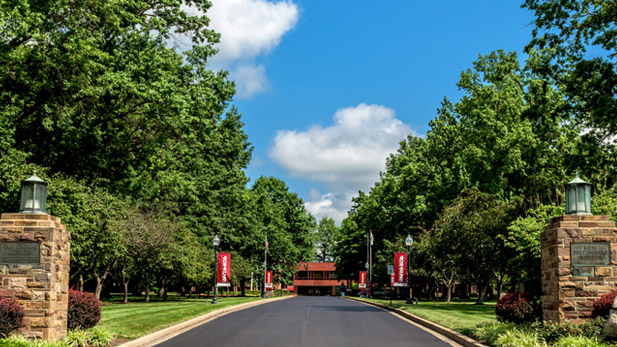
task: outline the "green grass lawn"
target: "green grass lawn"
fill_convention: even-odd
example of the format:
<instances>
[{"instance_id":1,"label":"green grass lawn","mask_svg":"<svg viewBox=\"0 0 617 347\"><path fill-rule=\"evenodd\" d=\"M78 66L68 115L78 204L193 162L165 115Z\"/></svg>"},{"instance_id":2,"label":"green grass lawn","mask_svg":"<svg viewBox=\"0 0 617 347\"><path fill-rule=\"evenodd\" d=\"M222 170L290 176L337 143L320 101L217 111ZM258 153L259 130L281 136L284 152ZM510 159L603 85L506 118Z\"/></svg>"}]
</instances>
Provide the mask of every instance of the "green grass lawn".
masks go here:
<instances>
[{"instance_id":1,"label":"green grass lawn","mask_svg":"<svg viewBox=\"0 0 617 347\"><path fill-rule=\"evenodd\" d=\"M421 302L417 305L409 305L401 301L394 300L391 306L402 309L415 315L464 334L468 334L470 330L480 323L491 322L496 322L495 307L495 302L487 302L483 305L474 305L475 301L463 302L454 302L450 303L431 301ZM390 305L390 299L368 299L385 305Z\"/></svg>"},{"instance_id":2,"label":"green grass lawn","mask_svg":"<svg viewBox=\"0 0 617 347\"><path fill-rule=\"evenodd\" d=\"M171 298L167 301L154 301L146 304L141 297L141 302L132 301L128 304L119 303L115 297L102 306L102 318L97 326L110 330L115 333L118 338L129 339L134 339L215 310L252 301L262 300L258 297L219 297L219 303L214 306L209 298L207 304L205 299L183 299Z\"/></svg>"}]
</instances>

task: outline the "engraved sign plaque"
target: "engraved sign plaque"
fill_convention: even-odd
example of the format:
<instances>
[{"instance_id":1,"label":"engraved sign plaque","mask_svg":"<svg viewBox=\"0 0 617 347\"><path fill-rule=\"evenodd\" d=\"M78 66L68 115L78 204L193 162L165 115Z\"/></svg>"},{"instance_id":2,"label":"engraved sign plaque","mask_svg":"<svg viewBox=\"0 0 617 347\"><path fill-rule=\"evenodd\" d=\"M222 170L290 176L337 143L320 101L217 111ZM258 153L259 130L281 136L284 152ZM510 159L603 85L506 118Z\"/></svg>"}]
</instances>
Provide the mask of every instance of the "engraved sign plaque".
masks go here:
<instances>
[{"instance_id":1,"label":"engraved sign plaque","mask_svg":"<svg viewBox=\"0 0 617 347\"><path fill-rule=\"evenodd\" d=\"M598 242L594 243L571 243L571 266L610 266L610 243L606 242Z\"/></svg>"},{"instance_id":2,"label":"engraved sign plaque","mask_svg":"<svg viewBox=\"0 0 617 347\"><path fill-rule=\"evenodd\" d=\"M0 264L40 264L40 242L0 242Z\"/></svg>"}]
</instances>

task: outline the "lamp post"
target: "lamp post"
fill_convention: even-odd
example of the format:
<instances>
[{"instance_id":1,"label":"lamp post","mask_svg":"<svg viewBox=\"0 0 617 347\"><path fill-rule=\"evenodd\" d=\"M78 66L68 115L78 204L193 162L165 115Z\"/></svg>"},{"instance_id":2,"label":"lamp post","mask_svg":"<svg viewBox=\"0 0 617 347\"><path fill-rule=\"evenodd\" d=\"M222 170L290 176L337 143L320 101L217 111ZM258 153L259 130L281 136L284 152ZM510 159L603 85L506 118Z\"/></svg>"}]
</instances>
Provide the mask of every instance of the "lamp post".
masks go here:
<instances>
[{"instance_id":1,"label":"lamp post","mask_svg":"<svg viewBox=\"0 0 617 347\"><path fill-rule=\"evenodd\" d=\"M370 298L370 283L369 276L370 274L369 263L368 260L365 264L365 267L367 271L366 282L367 282L366 293L367 298Z\"/></svg>"},{"instance_id":2,"label":"lamp post","mask_svg":"<svg viewBox=\"0 0 617 347\"><path fill-rule=\"evenodd\" d=\"M266 293L265 289L266 279L267 263L266 259L263 264L263 277L261 294L261 298L266 298Z\"/></svg>"},{"instance_id":3,"label":"lamp post","mask_svg":"<svg viewBox=\"0 0 617 347\"><path fill-rule=\"evenodd\" d=\"M405 240L405 243L408 248L408 262L407 267L408 265L407 271L408 279L407 279L409 290L409 296L406 301L406 304L411 304L413 303L412 298L411 277L410 273L411 261L410 262L411 247L413 243L413 240L409 234Z\"/></svg>"},{"instance_id":4,"label":"lamp post","mask_svg":"<svg viewBox=\"0 0 617 347\"><path fill-rule=\"evenodd\" d=\"M29 214L45 214L46 206L47 183L41 179L36 175L36 171L34 171L33 176L21 182L21 190L20 213Z\"/></svg>"},{"instance_id":5,"label":"lamp post","mask_svg":"<svg viewBox=\"0 0 617 347\"><path fill-rule=\"evenodd\" d=\"M591 198L591 184L579 178L577 173L575 178L566 185L566 215L591 215L591 206L590 202Z\"/></svg>"},{"instance_id":6,"label":"lamp post","mask_svg":"<svg viewBox=\"0 0 617 347\"><path fill-rule=\"evenodd\" d=\"M220 240L217 234L214 238L213 240L213 244L215 249L215 257L214 278L214 293L213 297L212 304L216 304L218 303L217 296L217 280L218 260L218 248L220 244Z\"/></svg>"}]
</instances>

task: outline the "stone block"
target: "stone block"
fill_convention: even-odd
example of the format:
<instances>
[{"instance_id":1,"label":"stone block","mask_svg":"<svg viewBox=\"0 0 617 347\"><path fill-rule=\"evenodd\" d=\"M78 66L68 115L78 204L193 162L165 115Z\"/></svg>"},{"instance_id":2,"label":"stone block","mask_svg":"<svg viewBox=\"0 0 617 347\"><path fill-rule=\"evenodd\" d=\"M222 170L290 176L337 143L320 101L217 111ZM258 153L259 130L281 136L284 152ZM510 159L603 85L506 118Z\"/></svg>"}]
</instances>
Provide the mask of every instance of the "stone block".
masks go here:
<instances>
[{"instance_id":1,"label":"stone block","mask_svg":"<svg viewBox=\"0 0 617 347\"><path fill-rule=\"evenodd\" d=\"M33 318L31 321L31 322L30 326L34 328L48 328L49 326L49 319L45 318Z\"/></svg>"},{"instance_id":2,"label":"stone block","mask_svg":"<svg viewBox=\"0 0 617 347\"><path fill-rule=\"evenodd\" d=\"M27 288L27 279L25 278L10 278L9 281L9 287L13 289L23 289Z\"/></svg>"},{"instance_id":3,"label":"stone block","mask_svg":"<svg viewBox=\"0 0 617 347\"><path fill-rule=\"evenodd\" d=\"M595 276L598 277L607 277L612 275L612 269L609 267L596 267L595 270Z\"/></svg>"}]
</instances>

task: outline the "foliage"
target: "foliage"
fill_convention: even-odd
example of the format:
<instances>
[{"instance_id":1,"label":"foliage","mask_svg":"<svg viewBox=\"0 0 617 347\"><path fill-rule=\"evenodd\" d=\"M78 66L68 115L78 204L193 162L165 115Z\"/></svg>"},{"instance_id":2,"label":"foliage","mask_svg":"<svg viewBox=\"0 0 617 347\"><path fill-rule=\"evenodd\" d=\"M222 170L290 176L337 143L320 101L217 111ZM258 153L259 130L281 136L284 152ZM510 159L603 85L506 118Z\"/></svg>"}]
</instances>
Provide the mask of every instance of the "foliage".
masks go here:
<instances>
[{"instance_id":1,"label":"foliage","mask_svg":"<svg viewBox=\"0 0 617 347\"><path fill-rule=\"evenodd\" d=\"M560 339L552 346L557 347L607 347L611 345L602 342L596 337L571 336L567 336Z\"/></svg>"},{"instance_id":2,"label":"foliage","mask_svg":"<svg viewBox=\"0 0 617 347\"><path fill-rule=\"evenodd\" d=\"M108 345L112 342L114 338L114 334L109 330L98 327L95 327L87 329L80 329L80 328L68 331L65 341L69 346L74 347L104 346Z\"/></svg>"},{"instance_id":3,"label":"foliage","mask_svg":"<svg viewBox=\"0 0 617 347\"><path fill-rule=\"evenodd\" d=\"M515 330L509 330L502 334L494 341L494 346L503 347L545 347L547 346L546 342L539 337L535 332L513 329Z\"/></svg>"},{"instance_id":4,"label":"foliage","mask_svg":"<svg viewBox=\"0 0 617 347\"><path fill-rule=\"evenodd\" d=\"M323 262L329 261L333 261L334 249L336 245L336 241L339 237L339 227L335 223L334 219L324 216L319 222L317 229L317 260Z\"/></svg>"},{"instance_id":5,"label":"foliage","mask_svg":"<svg viewBox=\"0 0 617 347\"><path fill-rule=\"evenodd\" d=\"M526 0L523 6L535 12L536 18L533 34L534 38L526 48L528 52L537 50L543 53L542 63L537 66L536 70L562 84L569 101L569 107L564 109L592 126L601 128L614 135L617 130L617 123L614 116L617 105L615 90L617 86L617 60L616 10L613 1L577 0Z\"/></svg>"},{"instance_id":6,"label":"foliage","mask_svg":"<svg viewBox=\"0 0 617 347\"><path fill-rule=\"evenodd\" d=\"M592 309L592 317L594 318L601 317L605 319L609 317L615 298L617 294L617 289L608 293L604 294L594 301Z\"/></svg>"},{"instance_id":7,"label":"foliage","mask_svg":"<svg viewBox=\"0 0 617 347\"><path fill-rule=\"evenodd\" d=\"M527 295L517 292L512 293L508 293L499 298L495 307L497 316L500 321L512 322L518 324L533 321L537 315L535 311L533 302Z\"/></svg>"},{"instance_id":8,"label":"foliage","mask_svg":"<svg viewBox=\"0 0 617 347\"><path fill-rule=\"evenodd\" d=\"M597 339L604 326L604 319L587 320L579 325L566 322L561 324L550 322L543 322L539 321L518 325L514 323L507 322L480 324L473 329L471 335L480 341L484 341L493 346L603 346L607 346Z\"/></svg>"},{"instance_id":9,"label":"foliage","mask_svg":"<svg viewBox=\"0 0 617 347\"><path fill-rule=\"evenodd\" d=\"M22 307L11 298L7 297L0 297L0 336L7 336L24 326L24 319L25 311L23 307Z\"/></svg>"},{"instance_id":10,"label":"foliage","mask_svg":"<svg viewBox=\"0 0 617 347\"><path fill-rule=\"evenodd\" d=\"M515 323L503 322L497 323L488 323L480 324L473 329L471 335L478 340L486 342L490 345L494 345L495 341L502 335L509 331L517 329Z\"/></svg>"},{"instance_id":11,"label":"foliage","mask_svg":"<svg viewBox=\"0 0 617 347\"><path fill-rule=\"evenodd\" d=\"M574 336L589 338L594 338L600 335L604 326L605 320L601 318L591 320L587 320L578 325L567 322L562 323L558 323L543 321L538 321L531 324L525 328L535 331L545 340L549 343L553 343L565 337Z\"/></svg>"},{"instance_id":12,"label":"foliage","mask_svg":"<svg viewBox=\"0 0 617 347\"><path fill-rule=\"evenodd\" d=\"M91 293L77 291L69 288L68 320L68 324L67 322L68 329L78 329L76 328L87 329L93 327L98 323L101 318L101 305L97 298Z\"/></svg>"}]
</instances>

